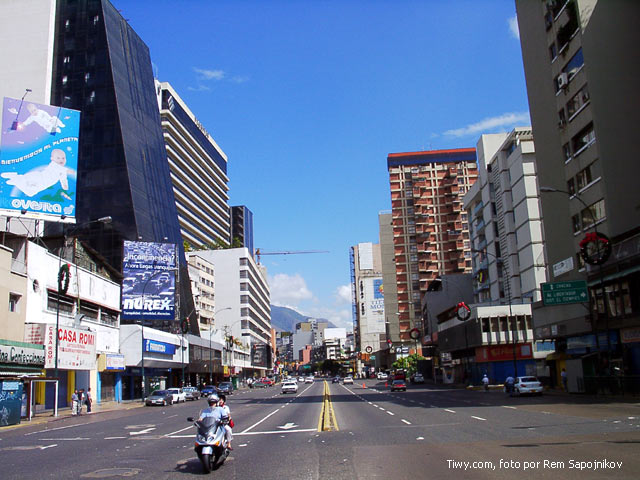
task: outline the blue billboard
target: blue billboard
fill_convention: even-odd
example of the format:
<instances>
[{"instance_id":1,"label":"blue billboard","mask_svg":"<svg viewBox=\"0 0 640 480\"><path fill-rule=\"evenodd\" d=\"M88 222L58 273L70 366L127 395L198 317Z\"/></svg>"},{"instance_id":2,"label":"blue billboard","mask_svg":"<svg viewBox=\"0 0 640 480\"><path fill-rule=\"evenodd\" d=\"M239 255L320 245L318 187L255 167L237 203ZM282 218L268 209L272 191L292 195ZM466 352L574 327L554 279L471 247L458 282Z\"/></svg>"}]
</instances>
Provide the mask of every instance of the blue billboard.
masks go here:
<instances>
[{"instance_id":1,"label":"blue billboard","mask_svg":"<svg viewBox=\"0 0 640 480\"><path fill-rule=\"evenodd\" d=\"M151 320L175 320L175 286L176 264L176 244L125 241L123 256L122 310L122 319Z\"/></svg>"},{"instance_id":2,"label":"blue billboard","mask_svg":"<svg viewBox=\"0 0 640 480\"><path fill-rule=\"evenodd\" d=\"M0 214L13 216L22 215L26 217L45 219L51 221L75 222L76 190L80 112L66 108L35 103L4 97L2 114L2 129L0 140Z\"/></svg>"}]
</instances>

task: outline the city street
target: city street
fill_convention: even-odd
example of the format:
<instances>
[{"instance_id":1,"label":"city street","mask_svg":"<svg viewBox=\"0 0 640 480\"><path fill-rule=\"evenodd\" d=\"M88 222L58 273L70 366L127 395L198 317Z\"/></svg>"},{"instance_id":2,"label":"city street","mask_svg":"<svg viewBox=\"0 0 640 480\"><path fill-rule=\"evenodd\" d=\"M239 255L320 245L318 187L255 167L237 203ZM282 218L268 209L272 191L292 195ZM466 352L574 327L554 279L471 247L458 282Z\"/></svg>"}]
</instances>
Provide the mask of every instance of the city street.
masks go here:
<instances>
[{"instance_id":1,"label":"city street","mask_svg":"<svg viewBox=\"0 0 640 480\"><path fill-rule=\"evenodd\" d=\"M472 391L428 385L410 386L407 392L390 393L384 382L356 380L355 385L329 384L339 431L317 432L324 384L319 379L313 384L301 384L297 394L281 395L279 385L267 389L239 391L228 399L235 422L233 452L225 464L210 476L225 479L275 478L314 479L391 478L445 478L451 474L459 478L612 478L637 478L640 462L637 453L640 440L640 400L595 401L587 397L558 395L514 399L501 392ZM202 400L165 407L145 407L67 418L44 425L25 426L0 433L0 455L4 479L43 478L109 478L128 477L144 479L181 478L204 475L193 451L194 429L185 417L194 416L207 404Z\"/></svg>"}]
</instances>

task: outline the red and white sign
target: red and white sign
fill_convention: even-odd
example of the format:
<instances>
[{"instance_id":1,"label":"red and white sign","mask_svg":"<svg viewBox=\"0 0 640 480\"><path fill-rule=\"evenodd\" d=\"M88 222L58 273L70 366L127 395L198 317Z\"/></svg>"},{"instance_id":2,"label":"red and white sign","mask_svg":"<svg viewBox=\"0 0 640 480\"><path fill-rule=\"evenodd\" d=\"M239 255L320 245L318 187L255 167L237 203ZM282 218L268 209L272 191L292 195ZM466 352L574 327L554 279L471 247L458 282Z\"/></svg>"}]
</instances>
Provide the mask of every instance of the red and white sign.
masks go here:
<instances>
[{"instance_id":1,"label":"red and white sign","mask_svg":"<svg viewBox=\"0 0 640 480\"><path fill-rule=\"evenodd\" d=\"M58 331L58 368L62 369L83 370L92 370L96 368L96 333L85 330L80 330L68 327L61 326ZM45 332L45 368L50 369L55 368L55 325L47 325Z\"/></svg>"},{"instance_id":2,"label":"red and white sign","mask_svg":"<svg viewBox=\"0 0 640 480\"><path fill-rule=\"evenodd\" d=\"M476 362L483 362L504 361L513 360L514 356L514 348L512 344L505 344L507 345L485 346L476 348ZM531 344L528 343L524 344L516 344L516 358L520 360L523 359L533 359L533 354Z\"/></svg>"}]
</instances>

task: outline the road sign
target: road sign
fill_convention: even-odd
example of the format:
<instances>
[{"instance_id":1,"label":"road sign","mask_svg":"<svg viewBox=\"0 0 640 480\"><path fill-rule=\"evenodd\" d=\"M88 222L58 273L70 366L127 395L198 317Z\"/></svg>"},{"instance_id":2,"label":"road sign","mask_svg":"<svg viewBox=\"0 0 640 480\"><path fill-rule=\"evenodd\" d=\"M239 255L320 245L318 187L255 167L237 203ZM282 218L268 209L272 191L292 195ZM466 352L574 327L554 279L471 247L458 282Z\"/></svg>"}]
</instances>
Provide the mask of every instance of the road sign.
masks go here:
<instances>
[{"instance_id":1,"label":"road sign","mask_svg":"<svg viewBox=\"0 0 640 480\"><path fill-rule=\"evenodd\" d=\"M586 281L569 281L565 282L556 282L542 283L543 304L549 306L588 302L589 298Z\"/></svg>"},{"instance_id":2,"label":"road sign","mask_svg":"<svg viewBox=\"0 0 640 480\"><path fill-rule=\"evenodd\" d=\"M376 355L370 355L370 359L373 360L377 359L376 358Z\"/></svg>"}]
</instances>

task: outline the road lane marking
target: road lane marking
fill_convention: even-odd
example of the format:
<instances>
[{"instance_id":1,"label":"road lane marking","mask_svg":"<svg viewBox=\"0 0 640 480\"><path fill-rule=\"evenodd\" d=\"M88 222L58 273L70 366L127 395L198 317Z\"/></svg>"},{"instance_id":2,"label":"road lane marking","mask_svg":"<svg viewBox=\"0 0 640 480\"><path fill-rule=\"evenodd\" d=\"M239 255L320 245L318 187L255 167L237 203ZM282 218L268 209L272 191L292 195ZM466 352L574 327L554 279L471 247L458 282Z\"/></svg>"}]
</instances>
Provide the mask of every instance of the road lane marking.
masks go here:
<instances>
[{"instance_id":1,"label":"road lane marking","mask_svg":"<svg viewBox=\"0 0 640 480\"><path fill-rule=\"evenodd\" d=\"M404 419L402 419L400 420L406 424L411 425L411 422L408 421Z\"/></svg>"},{"instance_id":2,"label":"road lane marking","mask_svg":"<svg viewBox=\"0 0 640 480\"><path fill-rule=\"evenodd\" d=\"M240 434L245 434L261 423L267 419L271 416L278 412L280 409L278 408L253 425L249 427Z\"/></svg>"},{"instance_id":3,"label":"road lane marking","mask_svg":"<svg viewBox=\"0 0 640 480\"><path fill-rule=\"evenodd\" d=\"M310 429L305 429L285 430L271 431L251 432L247 432L233 433L234 437L238 436L253 435L276 434L280 434L280 435L293 433L308 432L317 432L317 428L312 428ZM180 438L193 438L193 435L173 435L165 438L179 439Z\"/></svg>"},{"instance_id":4,"label":"road lane marking","mask_svg":"<svg viewBox=\"0 0 640 480\"><path fill-rule=\"evenodd\" d=\"M392 416L396 415L395 414L389 411L387 411L385 412Z\"/></svg>"},{"instance_id":5,"label":"road lane marking","mask_svg":"<svg viewBox=\"0 0 640 480\"><path fill-rule=\"evenodd\" d=\"M451 413L456 413L454 410L446 409L443 410Z\"/></svg>"},{"instance_id":6,"label":"road lane marking","mask_svg":"<svg viewBox=\"0 0 640 480\"><path fill-rule=\"evenodd\" d=\"M23 434L26 436L28 436L40 433L50 432L54 431L59 430L76 427L84 425L85 424L75 424L77 425L72 425L54 428L50 429L46 429L34 432Z\"/></svg>"},{"instance_id":7,"label":"road lane marking","mask_svg":"<svg viewBox=\"0 0 640 480\"><path fill-rule=\"evenodd\" d=\"M478 420L485 421L486 421L486 419L481 417L473 416L470 417Z\"/></svg>"},{"instance_id":8,"label":"road lane marking","mask_svg":"<svg viewBox=\"0 0 640 480\"><path fill-rule=\"evenodd\" d=\"M512 406L503 406L503 408L513 409L517 409L516 407Z\"/></svg>"},{"instance_id":9,"label":"road lane marking","mask_svg":"<svg viewBox=\"0 0 640 480\"><path fill-rule=\"evenodd\" d=\"M166 436L170 436L184 431L194 427L194 425L191 425L189 426L179 430L165 435ZM117 438L119 438L118 436Z\"/></svg>"},{"instance_id":10,"label":"road lane marking","mask_svg":"<svg viewBox=\"0 0 640 480\"><path fill-rule=\"evenodd\" d=\"M120 436L116 436L114 437L105 437L104 440L110 440L121 439L125 439L129 437Z\"/></svg>"},{"instance_id":11,"label":"road lane marking","mask_svg":"<svg viewBox=\"0 0 640 480\"><path fill-rule=\"evenodd\" d=\"M90 440L90 438L86 437L77 437L75 438L46 438L40 439L38 440L45 441L77 441Z\"/></svg>"},{"instance_id":12,"label":"road lane marking","mask_svg":"<svg viewBox=\"0 0 640 480\"><path fill-rule=\"evenodd\" d=\"M156 429L155 427L151 427L142 430L133 432L129 432L130 436L141 435L147 434Z\"/></svg>"}]
</instances>

